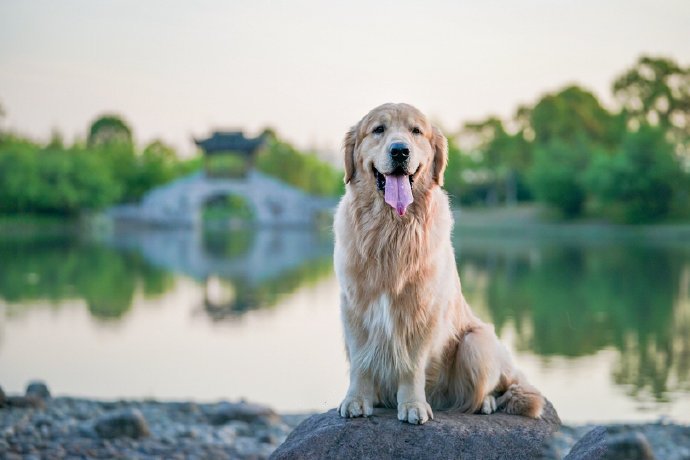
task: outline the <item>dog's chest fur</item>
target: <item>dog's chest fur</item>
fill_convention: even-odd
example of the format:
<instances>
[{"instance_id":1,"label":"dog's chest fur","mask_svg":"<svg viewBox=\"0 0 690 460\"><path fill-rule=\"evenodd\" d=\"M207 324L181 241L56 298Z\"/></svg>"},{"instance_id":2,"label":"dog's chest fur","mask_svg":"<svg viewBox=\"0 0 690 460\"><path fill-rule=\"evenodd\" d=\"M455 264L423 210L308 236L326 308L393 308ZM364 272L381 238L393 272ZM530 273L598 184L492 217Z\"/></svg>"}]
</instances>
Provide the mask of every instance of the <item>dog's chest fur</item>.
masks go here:
<instances>
[{"instance_id":1,"label":"dog's chest fur","mask_svg":"<svg viewBox=\"0 0 690 460\"><path fill-rule=\"evenodd\" d=\"M403 221L374 209L353 209L347 221L336 227L336 232L345 233L338 235L337 251L342 251L340 263L341 274L348 280L340 285L347 285L346 301L343 307L344 319L352 325L349 339L357 342L356 353L349 358L359 368L368 369L378 381L390 381L392 375L398 375L412 370L418 354L430 339L441 315L441 309L435 298L433 279L437 278L435 259L429 255L436 253L439 240L433 238L438 229L430 226L425 215L412 215ZM449 238L449 229L443 236Z\"/></svg>"}]
</instances>

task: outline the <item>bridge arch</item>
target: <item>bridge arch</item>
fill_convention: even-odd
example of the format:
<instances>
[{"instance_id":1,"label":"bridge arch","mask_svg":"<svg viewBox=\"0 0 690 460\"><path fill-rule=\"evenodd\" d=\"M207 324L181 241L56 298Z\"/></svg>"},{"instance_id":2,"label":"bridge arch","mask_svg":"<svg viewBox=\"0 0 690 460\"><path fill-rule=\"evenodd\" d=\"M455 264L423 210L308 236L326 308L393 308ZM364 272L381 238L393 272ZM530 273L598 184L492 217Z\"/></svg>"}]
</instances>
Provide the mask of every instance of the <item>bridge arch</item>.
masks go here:
<instances>
[{"instance_id":1,"label":"bridge arch","mask_svg":"<svg viewBox=\"0 0 690 460\"><path fill-rule=\"evenodd\" d=\"M264 226L304 226L314 224L318 215L326 211L331 213L337 201L331 198L323 198L309 195L277 179L252 169L245 177L232 179L209 177L202 172L198 172L152 190L145 196L140 204L114 207L109 214L117 220L130 220L160 226L175 226L200 227L203 205L214 196L225 195L234 195L243 198L254 212L254 223Z\"/></svg>"}]
</instances>

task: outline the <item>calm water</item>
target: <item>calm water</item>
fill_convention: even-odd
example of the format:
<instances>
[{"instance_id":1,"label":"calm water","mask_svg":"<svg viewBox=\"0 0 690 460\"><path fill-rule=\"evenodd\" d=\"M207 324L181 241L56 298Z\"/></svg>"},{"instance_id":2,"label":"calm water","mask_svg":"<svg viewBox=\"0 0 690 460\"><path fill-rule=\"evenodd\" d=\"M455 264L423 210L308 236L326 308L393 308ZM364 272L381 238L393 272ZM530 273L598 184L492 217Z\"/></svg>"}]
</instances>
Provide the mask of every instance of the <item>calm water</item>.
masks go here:
<instances>
[{"instance_id":1,"label":"calm water","mask_svg":"<svg viewBox=\"0 0 690 460\"><path fill-rule=\"evenodd\" d=\"M0 240L0 383L7 392L19 392L32 377L46 379L55 394L110 398L142 398L211 400L245 398L270 405L282 411L324 410L338 404L348 385L338 312L338 287L331 269L332 240L328 234L293 231L261 231L208 235L185 232L149 231L121 234L96 242L83 239L50 238L26 240ZM459 235L455 243L464 290L474 309L485 319L491 320L533 382L552 400L565 422L657 419L662 414L687 423L690 416L690 245L554 240L483 238Z\"/></svg>"}]
</instances>

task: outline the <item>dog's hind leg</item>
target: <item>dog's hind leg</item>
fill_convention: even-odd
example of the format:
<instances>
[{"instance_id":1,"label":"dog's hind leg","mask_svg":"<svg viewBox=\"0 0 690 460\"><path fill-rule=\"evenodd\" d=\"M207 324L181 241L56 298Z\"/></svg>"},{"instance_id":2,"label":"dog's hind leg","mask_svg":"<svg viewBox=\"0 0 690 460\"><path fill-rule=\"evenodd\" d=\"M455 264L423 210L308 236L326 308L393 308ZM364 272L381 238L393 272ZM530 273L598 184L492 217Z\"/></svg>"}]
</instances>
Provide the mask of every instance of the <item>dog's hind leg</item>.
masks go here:
<instances>
[{"instance_id":1,"label":"dog's hind leg","mask_svg":"<svg viewBox=\"0 0 690 460\"><path fill-rule=\"evenodd\" d=\"M528 383L525 377L515 366L509 353L504 344L499 341L491 325L483 324L473 328L461 337L458 346L457 364L460 378L470 390L465 409L470 412L480 411L487 414L500 410L510 414L521 415L537 418L541 415L544 405L544 398L538 390Z\"/></svg>"},{"instance_id":2,"label":"dog's hind leg","mask_svg":"<svg viewBox=\"0 0 690 460\"><path fill-rule=\"evenodd\" d=\"M496 398L497 408L501 409L509 414L522 415L534 418L539 418L542 414L545 402L544 398L538 390L527 382L521 375L512 379L513 383L510 384L503 394Z\"/></svg>"},{"instance_id":3,"label":"dog's hind leg","mask_svg":"<svg viewBox=\"0 0 690 460\"><path fill-rule=\"evenodd\" d=\"M480 410L484 413L490 413L496 410L497 404L494 395L494 391L500 382L505 359L501 344L497 339L491 325L480 323L463 332L458 338L457 351L451 371L452 377L448 383L450 387L448 393L450 405L466 412L473 413Z\"/></svg>"}]
</instances>

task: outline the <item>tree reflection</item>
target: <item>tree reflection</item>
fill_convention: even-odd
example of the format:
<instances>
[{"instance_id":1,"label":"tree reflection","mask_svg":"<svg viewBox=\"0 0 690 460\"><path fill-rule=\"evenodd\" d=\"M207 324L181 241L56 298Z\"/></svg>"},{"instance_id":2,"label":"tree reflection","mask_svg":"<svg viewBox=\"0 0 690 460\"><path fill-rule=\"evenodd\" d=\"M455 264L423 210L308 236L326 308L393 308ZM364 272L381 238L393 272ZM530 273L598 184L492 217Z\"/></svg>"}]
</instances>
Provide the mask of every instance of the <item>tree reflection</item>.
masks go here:
<instances>
[{"instance_id":1,"label":"tree reflection","mask_svg":"<svg viewBox=\"0 0 690 460\"><path fill-rule=\"evenodd\" d=\"M0 291L0 297L10 304L17 304L46 299L53 304L70 299L83 299L94 318L111 319L122 317L131 307L136 290L140 287L145 296L161 295L171 287L173 279L166 271L149 265L138 252L116 250L99 244L82 242L71 238L49 238L34 240L0 240Z\"/></svg>"},{"instance_id":2,"label":"tree reflection","mask_svg":"<svg viewBox=\"0 0 690 460\"><path fill-rule=\"evenodd\" d=\"M274 307L285 296L304 286L310 286L332 273L332 260L329 256L313 260L308 260L298 266L283 272L277 277L258 283L254 283L245 277L225 277L213 276L206 279L204 283L204 308L207 314L214 320L232 319L251 310Z\"/></svg>"},{"instance_id":3,"label":"tree reflection","mask_svg":"<svg viewBox=\"0 0 690 460\"><path fill-rule=\"evenodd\" d=\"M276 306L282 297L303 286L312 284L332 273L332 241L330 233L303 231L242 229L229 231L205 231L202 240L202 254L210 268L203 276L204 290L204 310L214 320L234 318L248 311Z\"/></svg>"},{"instance_id":4,"label":"tree reflection","mask_svg":"<svg viewBox=\"0 0 690 460\"><path fill-rule=\"evenodd\" d=\"M140 292L147 298L170 291L177 273L189 276L204 284L204 310L214 320L237 316L254 309L274 307L286 295L305 285L312 284L332 273L332 241L329 234L294 231L259 231L246 229L239 231L207 232L201 235L191 232L171 232L148 230L117 235L106 244L82 241L77 238L58 237L21 240L0 240L0 299L13 306L9 314L20 311L23 306L34 301L46 301L54 305L72 299L83 300L94 317L105 319L118 319L131 309L136 295Z\"/></svg>"},{"instance_id":5,"label":"tree reflection","mask_svg":"<svg viewBox=\"0 0 690 460\"><path fill-rule=\"evenodd\" d=\"M484 271L489 279L486 289L487 306L498 331L511 322L515 325L518 349L532 351L543 356L557 355L575 357L591 354L612 346L620 352L620 358L611 376L616 383L629 386L631 395L640 398L648 396L663 402L669 390L687 388L690 375L690 298L688 294L690 258L690 247L670 248L645 245L595 244L546 245L530 242L523 248L476 249L470 244L461 245L462 256L458 258L461 272L471 269Z\"/></svg>"}]
</instances>

